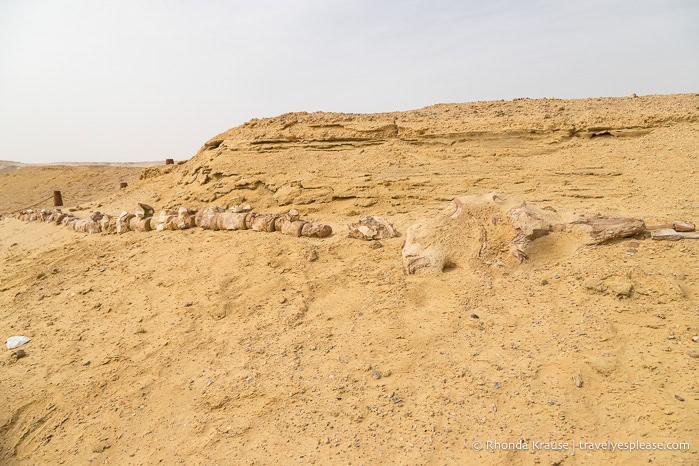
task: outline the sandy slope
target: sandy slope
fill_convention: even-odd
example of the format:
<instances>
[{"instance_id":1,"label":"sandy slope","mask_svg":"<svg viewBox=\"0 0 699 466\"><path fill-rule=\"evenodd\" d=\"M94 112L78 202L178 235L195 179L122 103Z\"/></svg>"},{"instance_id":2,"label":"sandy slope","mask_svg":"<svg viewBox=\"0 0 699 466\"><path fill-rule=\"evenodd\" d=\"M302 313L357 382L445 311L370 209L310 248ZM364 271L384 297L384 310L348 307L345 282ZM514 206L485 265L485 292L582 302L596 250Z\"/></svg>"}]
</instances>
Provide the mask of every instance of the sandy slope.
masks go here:
<instances>
[{"instance_id":1,"label":"sandy slope","mask_svg":"<svg viewBox=\"0 0 699 466\"><path fill-rule=\"evenodd\" d=\"M346 237L344 224L362 214L385 214L401 232L457 195L493 191L582 212L636 215L650 223L681 218L698 221L699 99L697 95L567 101L549 99L433 106L418 111L376 115L294 114L252 122L215 137L188 163L165 169L149 169L125 191L100 196L101 209L114 213L144 200L158 207L252 202L260 211L282 212L294 205L308 216L332 224L337 234L322 241L246 231L225 233L198 230L117 236L83 235L40 222L0 221L0 337L23 334L34 338L25 348L28 356L14 363L5 349L0 364L0 462L9 464L105 462L115 464L187 463L444 464L696 464L699 460L697 367L699 300L699 241L671 243L632 239L594 248L576 248L555 234L539 240L530 263L505 262L429 276L405 276L400 265L401 237L384 241L380 250ZM690 441L692 451L596 452L473 452L473 440L508 441ZM616 290L633 285L631 296L618 296Z\"/></svg>"},{"instance_id":2,"label":"sandy slope","mask_svg":"<svg viewBox=\"0 0 699 466\"><path fill-rule=\"evenodd\" d=\"M118 167L107 165L88 165L84 166L27 166L0 172L0 214L16 211L33 205L37 208L53 207L53 190L61 191L65 207L74 207L82 204L86 205L111 192L117 192L121 182L133 183L138 180L141 168L133 167Z\"/></svg>"}]
</instances>

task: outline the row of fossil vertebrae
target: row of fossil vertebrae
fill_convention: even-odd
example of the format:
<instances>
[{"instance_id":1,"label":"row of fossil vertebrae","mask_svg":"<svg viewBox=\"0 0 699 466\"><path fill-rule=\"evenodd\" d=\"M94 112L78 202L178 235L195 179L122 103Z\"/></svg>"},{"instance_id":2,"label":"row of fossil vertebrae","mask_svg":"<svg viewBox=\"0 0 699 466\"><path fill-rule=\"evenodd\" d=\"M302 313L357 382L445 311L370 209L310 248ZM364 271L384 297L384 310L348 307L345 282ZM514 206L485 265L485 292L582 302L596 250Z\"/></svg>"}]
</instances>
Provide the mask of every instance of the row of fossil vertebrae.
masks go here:
<instances>
[{"instance_id":1,"label":"row of fossil vertebrae","mask_svg":"<svg viewBox=\"0 0 699 466\"><path fill-rule=\"evenodd\" d=\"M297 210L291 210L284 214L270 214L253 212L251 206L235 206L228 211L216 206L208 207L199 211L184 207L162 210L156 218L153 207L139 202L140 210L135 213L123 212L117 217L97 212L93 213L89 219L82 219L63 212L59 209L24 210L14 214L13 217L25 221L41 221L62 225L79 232L92 233L124 233L130 231L140 232L189 229L195 227L211 230L248 230L268 232L278 231L289 236L324 238L332 234L331 225L313 223L302 220Z\"/></svg>"}]
</instances>

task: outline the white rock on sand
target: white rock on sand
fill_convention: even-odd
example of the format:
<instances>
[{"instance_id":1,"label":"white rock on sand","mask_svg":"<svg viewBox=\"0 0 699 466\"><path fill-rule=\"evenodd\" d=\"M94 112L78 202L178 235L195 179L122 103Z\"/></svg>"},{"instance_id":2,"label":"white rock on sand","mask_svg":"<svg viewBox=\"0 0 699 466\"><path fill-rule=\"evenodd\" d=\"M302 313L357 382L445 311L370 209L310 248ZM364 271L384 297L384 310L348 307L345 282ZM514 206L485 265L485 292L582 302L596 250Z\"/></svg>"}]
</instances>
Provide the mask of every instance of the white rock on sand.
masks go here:
<instances>
[{"instance_id":1,"label":"white rock on sand","mask_svg":"<svg viewBox=\"0 0 699 466\"><path fill-rule=\"evenodd\" d=\"M11 350L19 347L22 346L30 341L31 341L31 339L25 336L12 336L7 339L7 341L6 345L8 350Z\"/></svg>"}]
</instances>

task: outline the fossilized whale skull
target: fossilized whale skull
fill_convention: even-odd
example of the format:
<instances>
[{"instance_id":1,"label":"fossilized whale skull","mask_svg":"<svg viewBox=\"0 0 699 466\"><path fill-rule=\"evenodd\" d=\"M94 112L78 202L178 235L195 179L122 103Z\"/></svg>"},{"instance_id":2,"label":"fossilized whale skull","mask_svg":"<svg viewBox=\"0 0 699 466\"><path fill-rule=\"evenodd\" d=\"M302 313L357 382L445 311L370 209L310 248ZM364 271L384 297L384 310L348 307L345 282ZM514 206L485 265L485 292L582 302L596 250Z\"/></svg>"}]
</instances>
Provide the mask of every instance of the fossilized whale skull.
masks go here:
<instances>
[{"instance_id":1,"label":"fossilized whale skull","mask_svg":"<svg viewBox=\"0 0 699 466\"><path fill-rule=\"evenodd\" d=\"M467 266L471 261L502 260L509 256L523 262L528 260L527 249L531 242L553 232L571 233L580 244L595 244L644 232L646 227L642 220L620 217L605 217L601 216L583 217L566 212L560 212L549 206L541 207L505 197L495 192L483 195L457 197L438 215L412 225L407 231L402 253L403 265L408 274L423 272L441 272L453 266Z\"/></svg>"}]
</instances>

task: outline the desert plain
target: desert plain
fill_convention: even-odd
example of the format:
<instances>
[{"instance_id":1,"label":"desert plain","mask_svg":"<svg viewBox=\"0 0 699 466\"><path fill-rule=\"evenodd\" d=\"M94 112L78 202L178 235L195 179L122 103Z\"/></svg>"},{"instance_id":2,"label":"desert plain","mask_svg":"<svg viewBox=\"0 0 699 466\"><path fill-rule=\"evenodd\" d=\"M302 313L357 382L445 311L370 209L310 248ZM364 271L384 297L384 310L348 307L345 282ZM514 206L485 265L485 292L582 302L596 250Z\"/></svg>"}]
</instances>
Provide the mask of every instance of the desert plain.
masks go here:
<instances>
[{"instance_id":1,"label":"desert plain","mask_svg":"<svg viewBox=\"0 0 699 466\"><path fill-rule=\"evenodd\" d=\"M507 243L488 242L492 256L456 261L438 272L407 274L401 254L410 226L439 216L455 197L492 194L583 216L633 217L652 227L678 220L699 223L699 93L568 100L551 98L436 105L413 111L375 114L293 113L252 121L213 137L189 160L149 167L101 165L0 166L0 463L5 464L545 464L699 464L699 239L655 240L648 231L594 245L556 231L528 243L524 262L507 252ZM320 238L251 231L179 230L86 234L53 223L15 219L18 210L52 209L51 192L62 190L66 213L86 220L96 211L116 217L145 203L156 210L250 205L256 211L281 215L294 208L308 221L332 226L332 236ZM348 225L365 216L380 216L393 225L399 236L371 241L348 237ZM560 447L581 442L685 442L683 449L609 450ZM6 338L27 335L22 357L5 347ZM446 239L456 248L464 239L457 235ZM506 444L489 450L487 441Z\"/></svg>"}]
</instances>

